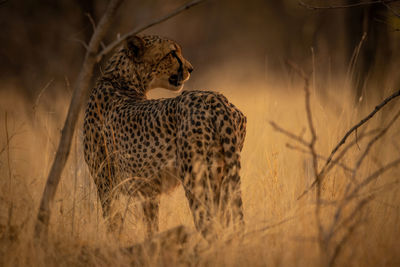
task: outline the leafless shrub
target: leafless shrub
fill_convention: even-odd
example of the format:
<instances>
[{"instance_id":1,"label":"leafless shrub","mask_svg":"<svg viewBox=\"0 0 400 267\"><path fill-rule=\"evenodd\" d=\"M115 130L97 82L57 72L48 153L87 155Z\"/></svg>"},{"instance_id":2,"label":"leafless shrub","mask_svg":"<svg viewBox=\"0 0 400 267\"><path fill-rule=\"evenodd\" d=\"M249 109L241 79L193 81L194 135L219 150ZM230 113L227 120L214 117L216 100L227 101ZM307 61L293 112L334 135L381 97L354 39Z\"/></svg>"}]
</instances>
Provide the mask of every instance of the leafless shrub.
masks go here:
<instances>
[{"instance_id":1,"label":"leafless shrub","mask_svg":"<svg viewBox=\"0 0 400 267\"><path fill-rule=\"evenodd\" d=\"M297 198L301 199L313 189L315 189L315 217L317 228L317 238L320 251L320 262L322 266L334 266L345 244L360 225L363 220L363 211L370 201L373 200L378 192L365 192L368 185L377 179L384 173L400 165L400 157L394 160L385 164L369 175L360 178L359 170L364 163L366 158L370 153L372 147L377 144L398 119L400 115L400 111L395 114L389 122L383 129L361 134L361 136L357 137L357 130L364 125L378 113L385 106L394 99L400 96L400 89L385 99L370 113L347 131L343 137L334 148L328 157L321 156L316 150L315 145L318 137L314 125L310 102L309 79L307 75L299 68L295 64L289 63L300 77L304 80L305 104L308 126L311 137L310 141L305 140L302 136L299 136L271 121L270 124L275 130L285 135L305 148L287 144L287 147L294 150L310 154L312 158L313 174L314 180L308 188ZM331 201L326 201L321 194L323 190L322 186L325 179L329 178L328 174L331 170L336 168L340 168L351 173L351 177L347 180L344 194L338 199ZM357 139L366 139L371 136L363 152L356 158L354 166L350 167L340 161L348 154L350 148L357 144ZM327 205L333 206L333 213L326 221L326 214L322 219L322 208ZM343 147L349 136L356 132L356 140ZM324 164L320 169L318 166L318 159L326 159ZM341 151L337 156L338 151Z\"/></svg>"}]
</instances>

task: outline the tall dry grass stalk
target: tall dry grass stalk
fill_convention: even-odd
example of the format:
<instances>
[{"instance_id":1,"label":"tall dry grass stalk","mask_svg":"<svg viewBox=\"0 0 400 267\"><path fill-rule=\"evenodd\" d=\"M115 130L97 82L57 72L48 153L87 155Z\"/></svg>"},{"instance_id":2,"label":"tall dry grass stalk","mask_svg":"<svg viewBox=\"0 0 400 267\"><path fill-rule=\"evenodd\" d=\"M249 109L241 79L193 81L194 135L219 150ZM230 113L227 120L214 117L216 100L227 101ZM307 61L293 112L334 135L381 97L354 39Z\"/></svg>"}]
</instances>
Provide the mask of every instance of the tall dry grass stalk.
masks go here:
<instances>
[{"instance_id":1,"label":"tall dry grass stalk","mask_svg":"<svg viewBox=\"0 0 400 267\"><path fill-rule=\"evenodd\" d=\"M400 215L399 168L395 162L400 156L399 134L400 126L396 116L398 103L387 104L393 112L379 113L347 140L338 152L320 184L319 216L315 217L316 195L308 193L302 199L297 199L315 180L315 163L318 171L345 132L374 107L368 106L355 112L351 95L346 90L340 91L335 84L327 85L332 103L341 103L340 108L331 108L330 103L320 103L313 92L309 94L309 106L315 132L314 159L308 148L274 130L269 121L273 122L302 140L311 140L304 100L302 79L294 79L290 86L269 83L233 85L219 79L223 93L246 114L248 121L246 142L242 154L242 190L246 227L244 237L238 238L233 230L224 233L224 237L212 244L206 244L196 232L182 188L162 197L160 213L160 235L150 242L143 243L146 231L141 219L140 200L122 196L113 204L113 210L124 215L118 237L107 233L95 187L84 163L81 145L82 133L79 129L75 134L74 149L61 180L53 206L47 246L41 246L34 242L33 235L35 216L51 161L55 152L54 140L58 140L62 119L66 113L67 103L64 96L44 92L32 116L32 106L11 90L1 92L0 171L0 266L45 265L49 266L92 265L168 265L297 266L319 266L324 265L347 266L397 266L400 262L398 251L400 244ZM321 254L321 243L326 245L325 252ZM4 115L7 111L7 123Z\"/></svg>"}]
</instances>

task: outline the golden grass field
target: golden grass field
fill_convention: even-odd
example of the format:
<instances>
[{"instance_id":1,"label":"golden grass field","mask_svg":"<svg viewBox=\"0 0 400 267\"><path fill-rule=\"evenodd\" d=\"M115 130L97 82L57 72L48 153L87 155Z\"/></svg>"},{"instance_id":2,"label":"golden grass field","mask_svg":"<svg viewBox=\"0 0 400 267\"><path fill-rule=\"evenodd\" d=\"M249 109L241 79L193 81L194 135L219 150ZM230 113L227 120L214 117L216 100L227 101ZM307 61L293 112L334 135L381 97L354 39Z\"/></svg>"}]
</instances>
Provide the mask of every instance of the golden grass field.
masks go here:
<instances>
[{"instance_id":1,"label":"golden grass field","mask_svg":"<svg viewBox=\"0 0 400 267\"><path fill-rule=\"evenodd\" d=\"M226 85L225 80L210 84L226 95L248 118L246 142L242 153L242 191L246 227L244 236L239 237L233 232L221 233L221 239L208 247L195 231L190 213L182 188L162 197L160 220L160 232L184 224L193 234L178 252L174 245L145 247L139 255L127 253L120 249L144 241L140 210L126 197L114 204L114 211L119 209L126 215L123 229L116 235L107 234L95 188L84 161L81 146L82 131L80 121L68 162L64 171L53 206L47 243L35 240L33 236L34 225L42 192L55 152L71 94L55 94L50 87L30 104L11 89L2 91L0 97L0 266L126 266L133 264L152 266L317 266L330 265L329 261L336 252L334 266L400 266L400 166L394 166L368 183L351 200L347 200L339 218L335 223L335 215L347 188L353 189L377 170L400 157L400 125L398 121L372 146L355 177L340 166L334 166L322 183L321 223L324 233L335 232L324 250L318 241L318 225L315 215L316 200L314 190L299 200L297 198L314 180L312 158L309 154L288 148L286 144L308 149L272 128L269 122L274 121L287 130L308 140L310 136L305 109L305 101L302 81L295 79L282 83L267 81L256 84ZM354 109L353 98L342 86L331 86L324 97L317 94L311 85L311 106L317 138L316 151L326 157L349 128L372 110L382 99L376 98L365 103L364 108ZM384 128L398 111L399 100L395 99L358 131L358 142L348 150L341 162L352 169L368 146L368 142ZM362 139L363 132L378 129ZM356 140L353 133L345 144ZM384 96L390 95L394 90L386 90ZM321 158L319 167L325 162Z\"/></svg>"}]
</instances>

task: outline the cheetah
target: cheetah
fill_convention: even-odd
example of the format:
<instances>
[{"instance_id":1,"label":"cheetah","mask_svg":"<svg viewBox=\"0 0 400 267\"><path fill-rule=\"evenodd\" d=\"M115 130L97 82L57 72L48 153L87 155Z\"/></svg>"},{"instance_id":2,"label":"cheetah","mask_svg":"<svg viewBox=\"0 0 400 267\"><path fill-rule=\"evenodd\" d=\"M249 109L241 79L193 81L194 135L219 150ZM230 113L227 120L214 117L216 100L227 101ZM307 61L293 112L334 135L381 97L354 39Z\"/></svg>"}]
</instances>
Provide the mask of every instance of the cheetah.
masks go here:
<instances>
[{"instance_id":1,"label":"cheetah","mask_svg":"<svg viewBox=\"0 0 400 267\"><path fill-rule=\"evenodd\" d=\"M101 76L92 90L88 101L84 119L84 155L91 175L96 185L105 219L110 216L111 194L117 192L143 198L142 206L148 238L158 231L158 212L161 193L167 192L181 183L188 201L196 229L207 239L215 237L218 229L223 229L229 226L244 226L239 172L240 168L240 153L244 143L246 128L246 117L221 94L210 91L185 91L174 98L156 99L147 99L146 93L153 88L164 88L179 93L194 67L182 56L181 48L177 43L169 39L157 36L144 35L129 38L108 61Z\"/></svg>"}]
</instances>

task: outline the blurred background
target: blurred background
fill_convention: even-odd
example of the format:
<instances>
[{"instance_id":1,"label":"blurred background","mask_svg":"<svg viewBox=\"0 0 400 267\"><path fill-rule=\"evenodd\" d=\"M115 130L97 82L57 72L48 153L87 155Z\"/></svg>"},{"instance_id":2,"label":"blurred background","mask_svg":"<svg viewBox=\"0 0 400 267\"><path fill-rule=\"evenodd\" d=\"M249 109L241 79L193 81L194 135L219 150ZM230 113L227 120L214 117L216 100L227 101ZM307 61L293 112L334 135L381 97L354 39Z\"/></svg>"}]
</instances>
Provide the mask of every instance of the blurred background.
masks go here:
<instances>
[{"instance_id":1,"label":"blurred background","mask_svg":"<svg viewBox=\"0 0 400 267\"><path fill-rule=\"evenodd\" d=\"M170 37L182 45L184 54L194 64L195 72L186 88L199 89L210 86L221 86L210 82L216 75L221 82L250 85L256 81L277 82L291 77L291 71L286 62L293 62L313 76L315 89L322 99L332 94L326 86L327 82L341 80L352 83L350 87L356 103L371 91L383 92L383 88L400 86L400 80L398 76L400 47L400 19L395 13L399 4L392 3L390 8L380 4L341 9L308 9L295 0L213 0L189 10L162 24L145 32ZM108 1L101 0L19 1L7 0L0 5L0 78L2 82L1 90L11 87L19 91L29 100L34 100L42 89L51 81L47 93L68 89L65 85L66 79L73 85L80 68L85 50L82 41L88 42L93 31L89 16L97 23ZM169 12L186 1L183 0L131 0L123 3L106 39L109 43L119 34L123 34ZM352 4L360 1L344 0L321 1L307 0L307 4L318 6Z\"/></svg>"}]
</instances>

